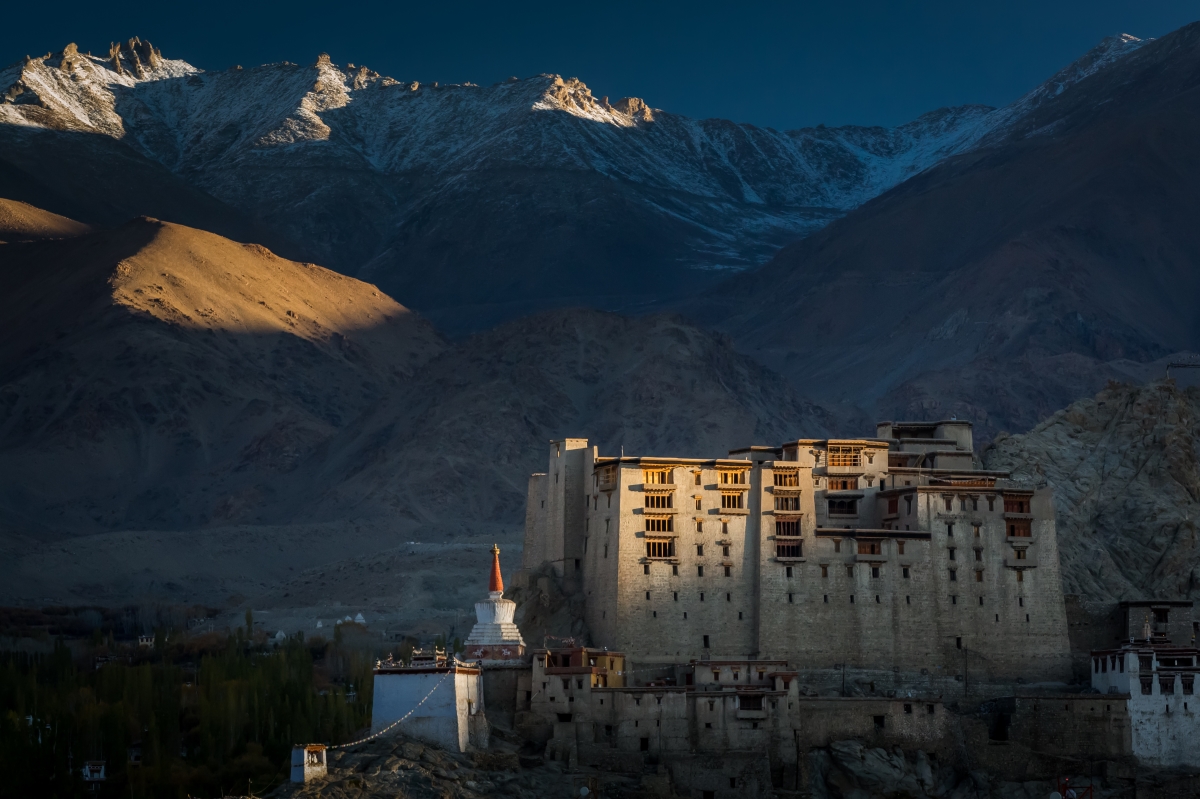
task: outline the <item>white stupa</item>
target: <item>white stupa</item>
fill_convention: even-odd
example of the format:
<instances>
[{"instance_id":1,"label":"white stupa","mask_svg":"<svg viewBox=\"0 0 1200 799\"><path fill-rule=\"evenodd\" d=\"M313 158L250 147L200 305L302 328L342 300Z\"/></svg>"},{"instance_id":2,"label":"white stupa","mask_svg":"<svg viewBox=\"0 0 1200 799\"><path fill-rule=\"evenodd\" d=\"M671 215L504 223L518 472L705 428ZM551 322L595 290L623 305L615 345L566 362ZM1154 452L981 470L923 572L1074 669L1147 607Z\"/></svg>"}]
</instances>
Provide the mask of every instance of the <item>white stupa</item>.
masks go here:
<instances>
[{"instance_id":1,"label":"white stupa","mask_svg":"<svg viewBox=\"0 0 1200 799\"><path fill-rule=\"evenodd\" d=\"M464 659L471 660L507 661L521 659L525 652L525 644L518 627L513 621L516 603L503 598L503 584L499 560L499 548L494 545L488 599L475 604L477 621L465 643Z\"/></svg>"}]
</instances>

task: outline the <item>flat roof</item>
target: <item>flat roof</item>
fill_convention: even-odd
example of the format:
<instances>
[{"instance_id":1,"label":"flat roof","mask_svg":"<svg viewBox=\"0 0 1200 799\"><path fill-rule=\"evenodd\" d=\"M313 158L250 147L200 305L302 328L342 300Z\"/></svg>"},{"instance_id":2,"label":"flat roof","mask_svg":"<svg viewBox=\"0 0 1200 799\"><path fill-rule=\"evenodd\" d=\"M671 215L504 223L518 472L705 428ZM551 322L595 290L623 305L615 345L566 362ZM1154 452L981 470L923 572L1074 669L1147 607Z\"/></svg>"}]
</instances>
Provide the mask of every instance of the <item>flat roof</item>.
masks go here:
<instances>
[{"instance_id":1,"label":"flat roof","mask_svg":"<svg viewBox=\"0 0 1200 799\"><path fill-rule=\"evenodd\" d=\"M964 425L971 426L972 422L966 420L948 419L950 420L926 421L883 421L877 422L878 425L889 424L887 425L906 427L935 427L939 425Z\"/></svg>"}]
</instances>

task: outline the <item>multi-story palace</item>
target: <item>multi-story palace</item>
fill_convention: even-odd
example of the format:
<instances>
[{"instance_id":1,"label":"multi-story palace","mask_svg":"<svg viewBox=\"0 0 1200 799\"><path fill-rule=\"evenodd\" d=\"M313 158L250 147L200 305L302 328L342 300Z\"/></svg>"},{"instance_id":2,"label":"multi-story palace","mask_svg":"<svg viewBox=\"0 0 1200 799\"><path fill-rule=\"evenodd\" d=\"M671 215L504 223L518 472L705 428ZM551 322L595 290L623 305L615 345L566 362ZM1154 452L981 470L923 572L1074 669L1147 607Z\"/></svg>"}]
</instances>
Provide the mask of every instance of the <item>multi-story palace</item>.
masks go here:
<instances>
[{"instance_id":1,"label":"multi-story palace","mask_svg":"<svg viewBox=\"0 0 1200 799\"><path fill-rule=\"evenodd\" d=\"M530 477L523 566L531 570L549 561L570 590L582 592L593 645L625 652L637 665L711 659L778 659L804 670L850 669L984 680L1063 679L1070 675L1070 655L1051 492L1016 486L1007 473L975 469L971 423L952 421L878 424L877 438L790 441L778 447L752 447L731 452L727 458L603 457L582 438L551 442L548 470Z\"/></svg>"}]
</instances>

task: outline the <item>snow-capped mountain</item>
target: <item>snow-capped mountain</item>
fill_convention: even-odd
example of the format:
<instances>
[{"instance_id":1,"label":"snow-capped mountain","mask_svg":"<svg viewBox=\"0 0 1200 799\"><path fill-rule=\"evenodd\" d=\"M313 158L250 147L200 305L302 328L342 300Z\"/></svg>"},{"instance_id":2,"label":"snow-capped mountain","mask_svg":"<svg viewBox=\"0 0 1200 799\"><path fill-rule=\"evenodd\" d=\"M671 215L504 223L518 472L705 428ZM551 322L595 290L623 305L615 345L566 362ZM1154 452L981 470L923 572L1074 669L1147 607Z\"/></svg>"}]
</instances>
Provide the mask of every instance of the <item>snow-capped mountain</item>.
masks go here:
<instances>
[{"instance_id":1,"label":"snow-capped mountain","mask_svg":"<svg viewBox=\"0 0 1200 799\"><path fill-rule=\"evenodd\" d=\"M717 119L696 120L646 106L639 98L596 98L581 81L546 74L489 86L427 84L391 79L356 64L336 65L323 55L310 66L282 63L208 73L166 57L135 38L102 56L78 53L74 46L0 71L0 141L20 140L16 153L64 147L62 134L100 134L255 221L287 255L314 260L376 283L452 329L475 329L531 308L568 304L625 307L693 293L727 270L739 270L762 262L776 250L945 158L1003 134L1046 97L1121 57L1140 43L1132 37L1114 37L1005 110L976 106L940 109L899 127L824 127L779 131ZM58 209L40 197L20 197L23 184L9 194L95 222L77 208Z\"/></svg>"}]
</instances>

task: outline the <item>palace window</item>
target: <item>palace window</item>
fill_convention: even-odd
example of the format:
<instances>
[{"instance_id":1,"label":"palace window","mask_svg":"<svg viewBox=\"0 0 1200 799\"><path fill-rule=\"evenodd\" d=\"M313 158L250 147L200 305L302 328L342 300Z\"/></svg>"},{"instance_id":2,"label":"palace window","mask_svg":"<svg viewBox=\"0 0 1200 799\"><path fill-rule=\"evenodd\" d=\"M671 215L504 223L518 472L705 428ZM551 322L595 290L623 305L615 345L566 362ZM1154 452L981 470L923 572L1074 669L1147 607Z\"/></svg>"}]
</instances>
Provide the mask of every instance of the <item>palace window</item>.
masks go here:
<instances>
[{"instance_id":1,"label":"palace window","mask_svg":"<svg viewBox=\"0 0 1200 799\"><path fill-rule=\"evenodd\" d=\"M830 478L828 484L828 491L858 490L857 478Z\"/></svg>"},{"instance_id":2,"label":"palace window","mask_svg":"<svg viewBox=\"0 0 1200 799\"><path fill-rule=\"evenodd\" d=\"M695 500L695 510L702 510L702 498L698 496L694 498Z\"/></svg>"},{"instance_id":3,"label":"palace window","mask_svg":"<svg viewBox=\"0 0 1200 799\"><path fill-rule=\"evenodd\" d=\"M1015 558L1018 560L1027 560L1027 551L1023 549L1015 550Z\"/></svg>"},{"instance_id":4,"label":"palace window","mask_svg":"<svg viewBox=\"0 0 1200 799\"><path fill-rule=\"evenodd\" d=\"M857 509L858 499L828 499L828 513L831 515L857 515Z\"/></svg>"},{"instance_id":5,"label":"palace window","mask_svg":"<svg viewBox=\"0 0 1200 799\"><path fill-rule=\"evenodd\" d=\"M975 558L976 562L982 561L982 550L978 549L974 549Z\"/></svg>"},{"instance_id":6,"label":"palace window","mask_svg":"<svg viewBox=\"0 0 1200 799\"><path fill-rule=\"evenodd\" d=\"M646 516L646 532L673 532L673 517L654 517Z\"/></svg>"},{"instance_id":7,"label":"palace window","mask_svg":"<svg viewBox=\"0 0 1200 799\"><path fill-rule=\"evenodd\" d=\"M727 492L721 494L721 507L725 509L740 509L744 507L743 492Z\"/></svg>"},{"instance_id":8,"label":"palace window","mask_svg":"<svg viewBox=\"0 0 1200 799\"><path fill-rule=\"evenodd\" d=\"M775 525L775 532L777 536L797 536L801 535L800 520L776 520Z\"/></svg>"},{"instance_id":9,"label":"palace window","mask_svg":"<svg viewBox=\"0 0 1200 799\"><path fill-rule=\"evenodd\" d=\"M802 541L797 540L793 541L777 541L776 546L776 556L782 558L797 558L802 557Z\"/></svg>"},{"instance_id":10,"label":"palace window","mask_svg":"<svg viewBox=\"0 0 1200 799\"><path fill-rule=\"evenodd\" d=\"M828 449L828 465L836 467L856 467L861 465L861 448L845 446L830 446Z\"/></svg>"},{"instance_id":11,"label":"palace window","mask_svg":"<svg viewBox=\"0 0 1200 799\"><path fill-rule=\"evenodd\" d=\"M892 497L887 500L887 514L898 514L898 498Z\"/></svg>"},{"instance_id":12,"label":"palace window","mask_svg":"<svg viewBox=\"0 0 1200 799\"><path fill-rule=\"evenodd\" d=\"M654 558L670 558L675 557L675 538L647 538L646 543L646 551L647 557Z\"/></svg>"},{"instance_id":13,"label":"palace window","mask_svg":"<svg viewBox=\"0 0 1200 799\"><path fill-rule=\"evenodd\" d=\"M697 552L697 556L702 557L704 553L703 545L701 544L696 545Z\"/></svg>"},{"instance_id":14,"label":"palace window","mask_svg":"<svg viewBox=\"0 0 1200 799\"><path fill-rule=\"evenodd\" d=\"M696 520L695 524L697 533L703 533L703 520Z\"/></svg>"},{"instance_id":15,"label":"palace window","mask_svg":"<svg viewBox=\"0 0 1200 799\"><path fill-rule=\"evenodd\" d=\"M881 546L879 542L866 542L860 541L857 545L857 550L858 554L867 555L879 555Z\"/></svg>"},{"instance_id":16,"label":"palace window","mask_svg":"<svg viewBox=\"0 0 1200 799\"><path fill-rule=\"evenodd\" d=\"M719 483L723 485L746 485L748 472L743 469L738 471L723 471L719 472Z\"/></svg>"},{"instance_id":17,"label":"palace window","mask_svg":"<svg viewBox=\"0 0 1200 799\"><path fill-rule=\"evenodd\" d=\"M1031 538L1031 520L1009 520L1008 525L1008 533L1009 537Z\"/></svg>"},{"instance_id":18,"label":"palace window","mask_svg":"<svg viewBox=\"0 0 1200 799\"><path fill-rule=\"evenodd\" d=\"M775 496L774 503L775 510L792 511L800 511L800 496Z\"/></svg>"},{"instance_id":19,"label":"palace window","mask_svg":"<svg viewBox=\"0 0 1200 799\"><path fill-rule=\"evenodd\" d=\"M723 546L722 549L722 554L725 558L730 556L730 547L728 546Z\"/></svg>"},{"instance_id":20,"label":"palace window","mask_svg":"<svg viewBox=\"0 0 1200 799\"><path fill-rule=\"evenodd\" d=\"M943 496L945 511L950 512L953 510L953 497L949 495Z\"/></svg>"},{"instance_id":21,"label":"palace window","mask_svg":"<svg viewBox=\"0 0 1200 799\"><path fill-rule=\"evenodd\" d=\"M905 541L897 541L897 555L905 555Z\"/></svg>"},{"instance_id":22,"label":"palace window","mask_svg":"<svg viewBox=\"0 0 1200 799\"><path fill-rule=\"evenodd\" d=\"M978 570L975 572L976 582L979 583L983 583L983 571Z\"/></svg>"},{"instance_id":23,"label":"palace window","mask_svg":"<svg viewBox=\"0 0 1200 799\"><path fill-rule=\"evenodd\" d=\"M650 508L673 508L673 493L663 493L661 494L645 494L645 507Z\"/></svg>"},{"instance_id":24,"label":"palace window","mask_svg":"<svg viewBox=\"0 0 1200 799\"><path fill-rule=\"evenodd\" d=\"M702 485L702 472L696 470L695 475L695 485Z\"/></svg>"},{"instance_id":25,"label":"palace window","mask_svg":"<svg viewBox=\"0 0 1200 799\"><path fill-rule=\"evenodd\" d=\"M1017 513L1024 514L1029 513L1029 504L1027 500L1023 498L1004 497L1004 513Z\"/></svg>"},{"instance_id":26,"label":"palace window","mask_svg":"<svg viewBox=\"0 0 1200 799\"><path fill-rule=\"evenodd\" d=\"M644 483L653 485L666 484L673 484L672 469L643 469Z\"/></svg>"},{"instance_id":27,"label":"palace window","mask_svg":"<svg viewBox=\"0 0 1200 799\"><path fill-rule=\"evenodd\" d=\"M828 578L828 565L823 564L821 567L821 574L822 578Z\"/></svg>"},{"instance_id":28,"label":"palace window","mask_svg":"<svg viewBox=\"0 0 1200 799\"><path fill-rule=\"evenodd\" d=\"M798 472L792 471L786 471L780 472L778 471L774 473L774 485L784 487L799 487L799 476Z\"/></svg>"}]
</instances>

